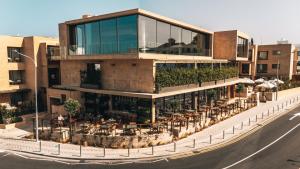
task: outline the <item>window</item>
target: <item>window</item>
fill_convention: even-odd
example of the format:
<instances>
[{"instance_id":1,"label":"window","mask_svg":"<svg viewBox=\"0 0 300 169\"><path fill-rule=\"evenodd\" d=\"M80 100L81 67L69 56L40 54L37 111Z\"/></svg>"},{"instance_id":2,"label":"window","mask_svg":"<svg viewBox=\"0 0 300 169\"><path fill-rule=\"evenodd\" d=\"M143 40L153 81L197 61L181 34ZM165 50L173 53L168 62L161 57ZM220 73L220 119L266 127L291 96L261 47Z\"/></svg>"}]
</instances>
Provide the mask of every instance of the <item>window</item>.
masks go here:
<instances>
[{"instance_id":1,"label":"window","mask_svg":"<svg viewBox=\"0 0 300 169\"><path fill-rule=\"evenodd\" d=\"M277 69L277 64L272 64L272 69ZM278 64L278 69L280 69L280 64Z\"/></svg>"},{"instance_id":2,"label":"window","mask_svg":"<svg viewBox=\"0 0 300 169\"><path fill-rule=\"evenodd\" d=\"M57 46L47 45L47 55L48 57L53 56L60 56L60 50L59 46Z\"/></svg>"},{"instance_id":3,"label":"window","mask_svg":"<svg viewBox=\"0 0 300 169\"><path fill-rule=\"evenodd\" d=\"M249 74L249 67L250 69L249 64L242 64L242 73L245 74Z\"/></svg>"},{"instance_id":4,"label":"window","mask_svg":"<svg viewBox=\"0 0 300 169\"><path fill-rule=\"evenodd\" d=\"M182 43L181 36L181 30L183 30L179 27L171 25L171 36L169 41L170 49L170 53L173 54L181 54L181 41Z\"/></svg>"},{"instance_id":5,"label":"window","mask_svg":"<svg viewBox=\"0 0 300 169\"><path fill-rule=\"evenodd\" d=\"M257 64L257 73L267 73L267 64Z\"/></svg>"},{"instance_id":6,"label":"window","mask_svg":"<svg viewBox=\"0 0 300 169\"><path fill-rule=\"evenodd\" d=\"M137 51L137 15L130 15L132 16L127 16L118 18L117 22L118 30L118 37L119 53L136 53Z\"/></svg>"},{"instance_id":7,"label":"window","mask_svg":"<svg viewBox=\"0 0 300 169\"><path fill-rule=\"evenodd\" d=\"M253 55L253 51L254 50L250 49L248 55L248 60L250 60L251 62Z\"/></svg>"},{"instance_id":8,"label":"window","mask_svg":"<svg viewBox=\"0 0 300 169\"><path fill-rule=\"evenodd\" d=\"M12 93L10 97L12 107L13 106L18 106L22 104L24 102L25 98L25 93L21 92L15 92L17 93Z\"/></svg>"},{"instance_id":9,"label":"window","mask_svg":"<svg viewBox=\"0 0 300 169\"><path fill-rule=\"evenodd\" d=\"M17 52L18 52L21 53L22 53L22 48L18 47L9 47L7 48L8 56L8 62L21 62L22 60L22 59L21 55L19 55ZM16 51L17 51L16 53L15 51Z\"/></svg>"},{"instance_id":10,"label":"window","mask_svg":"<svg viewBox=\"0 0 300 169\"><path fill-rule=\"evenodd\" d=\"M244 38L240 37L238 37L237 46L237 57L243 57L245 58L249 56L247 54L248 50L248 40Z\"/></svg>"},{"instance_id":11,"label":"window","mask_svg":"<svg viewBox=\"0 0 300 169\"><path fill-rule=\"evenodd\" d=\"M168 52L169 48L170 34L170 25L163 22L161 22L157 21L157 52L160 53L170 53Z\"/></svg>"},{"instance_id":12,"label":"window","mask_svg":"<svg viewBox=\"0 0 300 169\"><path fill-rule=\"evenodd\" d=\"M76 40L76 44L75 48L76 50L76 54L79 55L85 54L85 34L84 36L85 29L84 31L85 27L84 24L80 24L82 25L77 25L76 28L76 35L77 39Z\"/></svg>"},{"instance_id":13,"label":"window","mask_svg":"<svg viewBox=\"0 0 300 169\"><path fill-rule=\"evenodd\" d=\"M190 44L192 43L192 32L190 30L182 29L182 53L185 55L189 55L191 52L191 48Z\"/></svg>"},{"instance_id":14,"label":"window","mask_svg":"<svg viewBox=\"0 0 300 169\"><path fill-rule=\"evenodd\" d=\"M298 50L297 55L300 56L300 51L299 52Z\"/></svg>"},{"instance_id":15,"label":"window","mask_svg":"<svg viewBox=\"0 0 300 169\"><path fill-rule=\"evenodd\" d=\"M100 38L100 22L91 22L93 23L89 23L85 24L85 49L86 49L85 53L86 55L99 54L101 53Z\"/></svg>"},{"instance_id":16,"label":"window","mask_svg":"<svg viewBox=\"0 0 300 169\"><path fill-rule=\"evenodd\" d=\"M259 51L258 54L258 60L267 60L268 58L268 52L266 51Z\"/></svg>"},{"instance_id":17,"label":"window","mask_svg":"<svg viewBox=\"0 0 300 169\"><path fill-rule=\"evenodd\" d=\"M24 78L25 80L24 75L24 71L22 70L12 70L10 71L9 72L9 81L10 85L23 84L24 82Z\"/></svg>"},{"instance_id":18,"label":"window","mask_svg":"<svg viewBox=\"0 0 300 169\"><path fill-rule=\"evenodd\" d=\"M273 50L272 53L272 55L281 55L281 51L279 50Z\"/></svg>"},{"instance_id":19,"label":"window","mask_svg":"<svg viewBox=\"0 0 300 169\"><path fill-rule=\"evenodd\" d=\"M100 32L101 38L101 45L102 53L105 54L110 54L117 53L118 49L117 48L117 31L116 20L115 18L113 19L105 20L101 21L101 28L100 26L101 34Z\"/></svg>"},{"instance_id":20,"label":"window","mask_svg":"<svg viewBox=\"0 0 300 169\"><path fill-rule=\"evenodd\" d=\"M210 40L210 36L207 34L202 33L192 32L192 49L193 53L197 54L195 55L208 56L209 54Z\"/></svg>"},{"instance_id":21,"label":"window","mask_svg":"<svg viewBox=\"0 0 300 169\"><path fill-rule=\"evenodd\" d=\"M139 16L139 51L142 52L153 52L153 51L156 47L156 20L140 15Z\"/></svg>"}]
</instances>

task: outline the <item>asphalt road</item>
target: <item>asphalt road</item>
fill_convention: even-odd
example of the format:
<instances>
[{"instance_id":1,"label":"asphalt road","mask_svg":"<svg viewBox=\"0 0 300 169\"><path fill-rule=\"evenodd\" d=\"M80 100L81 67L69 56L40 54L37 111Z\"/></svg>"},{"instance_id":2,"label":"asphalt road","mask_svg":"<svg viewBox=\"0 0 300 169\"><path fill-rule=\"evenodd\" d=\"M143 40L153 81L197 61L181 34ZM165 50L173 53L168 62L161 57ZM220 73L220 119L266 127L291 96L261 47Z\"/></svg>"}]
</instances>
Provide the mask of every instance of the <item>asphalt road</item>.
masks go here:
<instances>
[{"instance_id":1,"label":"asphalt road","mask_svg":"<svg viewBox=\"0 0 300 169\"><path fill-rule=\"evenodd\" d=\"M300 117L297 117L292 120L289 120L294 114L300 112L300 106L286 114L275 121L265 126L254 133L235 143L219 149L209 152L185 158L156 162L157 163L140 164L132 163L134 164L110 165L71 165L47 161L31 160L26 159L13 155L4 153L0 153L0 168L3 169L77 169L103 169L101 168L110 169L142 169L165 169L169 168L176 169L220 169L230 165L256 152L280 137L287 132L300 123ZM233 169L300 169L300 126L299 126L277 142L248 159L230 168Z\"/></svg>"}]
</instances>

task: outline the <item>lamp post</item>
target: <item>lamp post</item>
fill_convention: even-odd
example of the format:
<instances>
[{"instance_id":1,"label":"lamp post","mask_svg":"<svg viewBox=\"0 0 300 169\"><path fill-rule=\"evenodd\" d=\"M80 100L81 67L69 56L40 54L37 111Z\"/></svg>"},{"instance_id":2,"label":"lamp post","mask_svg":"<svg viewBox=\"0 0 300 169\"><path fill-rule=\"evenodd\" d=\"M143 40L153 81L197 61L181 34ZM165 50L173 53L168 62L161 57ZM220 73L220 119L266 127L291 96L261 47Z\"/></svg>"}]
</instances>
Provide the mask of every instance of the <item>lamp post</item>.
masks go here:
<instances>
[{"instance_id":1,"label":"lamp post","mask_svg":"<svg viewBox=\"0 0 300 169\"><path fill-rule=\"evenodd\" d=\"M21 53L16 50L14 50L14 52L28 59L34 64L35 68L35 114L36 118L35 116L36 122L35 121L36 127L36 142L40 141L39 140L38 125L38 110L37 95L37 64L34 59L26 55Z\"/></svg>"},{"instance_id":2,"label":"lamp post","mask_svg":"<svg viewBox=\"0 0 300 169\"><path fill-rule=\"evenodd\" d=\"M277 65L276 74L277 78L276 83L277 84L276 87L276 102L278 99L278 93L279 81L278 83L279 79L279 66L280 62L279 61L279 57L277 57Z\"/></svg>"}]
</instances>

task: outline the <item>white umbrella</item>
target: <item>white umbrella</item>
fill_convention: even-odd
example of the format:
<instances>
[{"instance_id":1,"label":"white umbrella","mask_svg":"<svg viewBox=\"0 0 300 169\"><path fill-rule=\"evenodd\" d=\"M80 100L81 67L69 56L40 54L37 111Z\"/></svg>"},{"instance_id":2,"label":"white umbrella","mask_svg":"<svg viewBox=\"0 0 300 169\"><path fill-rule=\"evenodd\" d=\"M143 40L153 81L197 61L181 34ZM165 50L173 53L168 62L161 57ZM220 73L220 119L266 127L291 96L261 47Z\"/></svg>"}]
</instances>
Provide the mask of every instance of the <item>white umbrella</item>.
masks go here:
<instances>
[{"instance_id":1,"label":"white umbrella","mask_svg":"<svg viewBox=\"0 0 300 169\"><path fill-rule=\"evenodd\" d=\"M268 81L265 82L261 84L257 85L257 87L263 87L261 88L271 89L276 87L276 84L274 84Z\"/></svg>"},{"instance_id":2,"label":"white umbrella","mask_svg":"<svg viewBox=\"0 0 300 169\"><path fill-rule=\"evenodd\" d=\"M276 84L278 83L279 84L284 84L284 82L283 81L278 79L273 79L275 80L270 80Z\"/></svg>"},{"instance_id":3,"label":"white umbrella","mask_svg":"<svg viewBox=\"0 0 300 169\"><path fill-rule=\"evenodd\" d=\"M248 78L243 78L242 81L242 83L247 84L253 84L256 83L252 80Z\"/></svg>"},{"instance_id":4,"label":"white umbrella","mask_svg":"<svg viewBox=\"0 0 300 169\"><path fill-rule=\"evenodd\" d=\"M257 79L253 82L258 83L264 83L266 81L262 78L258 78L260 79Z\"/></svg>"}]
</instances>

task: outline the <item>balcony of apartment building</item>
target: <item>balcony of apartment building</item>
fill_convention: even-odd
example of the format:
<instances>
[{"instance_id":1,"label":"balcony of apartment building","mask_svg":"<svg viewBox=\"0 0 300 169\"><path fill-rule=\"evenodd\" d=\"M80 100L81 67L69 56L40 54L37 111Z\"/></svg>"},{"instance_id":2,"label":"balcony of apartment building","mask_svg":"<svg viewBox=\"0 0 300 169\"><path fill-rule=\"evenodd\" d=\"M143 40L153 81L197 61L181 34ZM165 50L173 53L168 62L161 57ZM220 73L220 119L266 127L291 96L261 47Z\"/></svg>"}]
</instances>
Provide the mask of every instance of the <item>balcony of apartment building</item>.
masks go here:
<instances>
[{"instance_id":1,"label":"balcony of apartment building","mask_svg":"<svg viewBox=\"0 0 300 169\"><path fill-rule=\"evenodd\" d=\"M101 65L96 63L87 63L86 70L80 70L80 77L81 81L80 82L80 86L81 88L94 89L100 89L101 87Z\"/></svg>"},{"instance_id":2,"label":"balcony of apartment building","mask_svg":"<svg viewBox=\"0 0 300 169\"><path fill-rule=\"evenodd\" d=\"M7 47L7 52L8 66L8 70L20 70L24 69L24 66L25 68L24 60L23 56L22 56L15 52L16 51L20 53L22 52L22 48L20 47Z\"/></svg>"},{"instance_id":3,"label":"balcony of apartment building","mask_svg":"<svg viewBox=\"0 0 300 169\"><path fill-rule=\"evenodd\" d=\"M55 61L60 59L60 47L58 46L51 45L47 45L47 54L48 62Z\"/></svg>"},{"instance_id":4,"label":"balcony of apartment building","mask_svg":"<svg viewBox=\"0 0 300 169\"><path fill-rule=\"evenodd\" d=\"M87 59L114 59L112 58L133 59L141 58L150 59L158 59L162 58L177 59L194 59L201 58L201 56L206 59L212 57L212 35L210 32L198 31L179 26L144 16L135 14L135 15L124 16L108 19L95 21L87 23L83 23L67 26L69 34L68 44L66 44L67 48L68 57L75 59L82 58ZM62 48L66 48L64 45Z\"/></svg>"}]
</instances>

